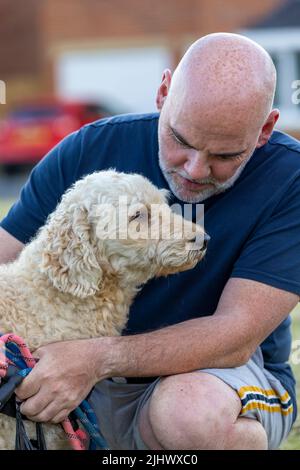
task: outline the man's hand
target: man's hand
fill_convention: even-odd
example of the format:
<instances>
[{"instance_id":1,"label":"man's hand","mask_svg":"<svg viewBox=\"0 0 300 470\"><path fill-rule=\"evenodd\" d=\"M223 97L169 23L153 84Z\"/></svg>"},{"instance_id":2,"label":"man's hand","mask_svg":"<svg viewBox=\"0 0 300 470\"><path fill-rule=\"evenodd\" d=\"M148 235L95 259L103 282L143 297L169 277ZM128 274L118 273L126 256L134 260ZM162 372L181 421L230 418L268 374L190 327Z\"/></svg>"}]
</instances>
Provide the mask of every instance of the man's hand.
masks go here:
<instances>
[{"instance_id":1,"label":"man's hand","mask_svg":"<svg viewBox=\"0 0 300 470\"><path fill-rule=\"evenodd\" d=\"M193 319L155 331L143 334L54 343L40 348L33 354L41 358L33 370L17 390L17 396L21 399L27 399L20 409L31 420L57 423L62 421L86 396L96 383L108 377L163 376L189 372L205 368L226 368L237 367L246 363L259 345L288 315L298 302L298 295L261 283L247 279L231 278L226 285L214 315Z\"/></svg>"},{"instance_id":2,"label":"man's hand","mask_svg":"<svg viewBox=\"0 0 300 470\"><path fill-rule=\"evenodd\" d=\"M21 412L33 421L58 423L64 420L68 416L71 411L75 409L88 394L94 385L99 381L107 377L104 371L104 363L103 366L103 371L99 370L99 352L101 355L101 342L102 338L96 339L76 340L49 344L40 348L33 352L34 358L39 358L38 362L30 374L16 390L16 394L18 398L25 401L21 406ZM97 367L95 358L98 354L98 360Z\"/></svg>"}]
</instances>

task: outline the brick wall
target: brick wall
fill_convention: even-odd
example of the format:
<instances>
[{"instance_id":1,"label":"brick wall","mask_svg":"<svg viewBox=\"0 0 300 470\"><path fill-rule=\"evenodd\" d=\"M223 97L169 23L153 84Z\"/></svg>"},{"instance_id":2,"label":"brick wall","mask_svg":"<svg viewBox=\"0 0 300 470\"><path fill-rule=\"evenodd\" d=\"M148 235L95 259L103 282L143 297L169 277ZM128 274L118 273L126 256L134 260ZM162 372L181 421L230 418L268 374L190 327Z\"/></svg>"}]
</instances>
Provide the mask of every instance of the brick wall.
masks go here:
<instances>
[{"instance_id":1,"label":"brick wall","mask_svg":"<svg viewBox=\"0 0 300 470\"><path fill-rule=\"evenodd\" d=\"M38 13L40 2L39 0L0 0L0 71L1 79L5 79L19 74L30 75L38 73L40 64L41 54L41 48L38 25Z\"/></svg>"},{"instance_id":2,"label":"brick wall","mask_svg":"<svg viewBox=\"0 0 300 470\"><path fill-rule=\"evenodd\" d=\"M281 1L278 0L144 0L45 0L43 4L43 30L48 42L73 39L134 37L152 35L160 35L171 36L191 34L196 35L218 30L227 31L242 27L268 12Z\"/></svg>"},{"instance_id":3,"label":"brick wall","mask_svg":"<svg viewBox=\"0 0 300 470\"><path fill-rule=\"evenodd\" d=\"M162 37L176 48L187 35L194 37L213 31L230 31L244 26L268 12L278 4L280 0L205 0L0 0L0 67L1 79L19 74L39 74L47 65L47 52L51 46L59 44L64 41L76 41L92 39L114 39L118 41L130 38Z\"/></svg>"},{"instance_id":4,"label":"brick wall","mask_svg":"<svg viewBox=\"0 0 300 470\"><path fill-rule=\"evenodd\" d=\"M41 93L51 93L53 89L53 69L56 59L55 48L74 43L107 41L121 47L127 40L133 46L143 41L164 43L173 55L173 65L175 66L182 54L183 47L196 38L209 32L218 31L230 31L242 28L260 18L274 8L282 0L130 0L0 0L0 79L8 82L8 102L18 101L22 95L29 96Z\"/></svg>"}]
</instances>

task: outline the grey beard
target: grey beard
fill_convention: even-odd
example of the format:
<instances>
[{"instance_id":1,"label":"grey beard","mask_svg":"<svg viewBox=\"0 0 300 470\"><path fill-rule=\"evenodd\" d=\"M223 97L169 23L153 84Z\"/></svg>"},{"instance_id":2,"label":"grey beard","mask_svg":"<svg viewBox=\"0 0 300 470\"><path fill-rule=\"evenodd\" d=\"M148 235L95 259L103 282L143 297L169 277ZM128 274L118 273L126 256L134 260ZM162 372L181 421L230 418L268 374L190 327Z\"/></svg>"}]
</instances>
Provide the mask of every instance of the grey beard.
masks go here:
<instances>
[{"instance_id":1,"label":"grey beard","mask_svg":"<svg viewBox=\"0 0 300 470\"><path fill-rule=\"evenodd\" d=\"M173 169L167 169L163 163L160 151L159 154L159 165L162 172L165 178L168 183L171 190L178 199L188 203L200 203L212 196L223 192L232 187L241 174L247 164L251 158L252 154L244 161L242 163L234 174L229 179L222 183L218 182L214 179L209 178L201 180L201 184L213 184L212 188L205 189L196 193L191 193L191 195L182 195L182 189L180 185L175 182L172 175L176 173L188 179L184 172L179 170Z\"/></svg>"}]
</instances>

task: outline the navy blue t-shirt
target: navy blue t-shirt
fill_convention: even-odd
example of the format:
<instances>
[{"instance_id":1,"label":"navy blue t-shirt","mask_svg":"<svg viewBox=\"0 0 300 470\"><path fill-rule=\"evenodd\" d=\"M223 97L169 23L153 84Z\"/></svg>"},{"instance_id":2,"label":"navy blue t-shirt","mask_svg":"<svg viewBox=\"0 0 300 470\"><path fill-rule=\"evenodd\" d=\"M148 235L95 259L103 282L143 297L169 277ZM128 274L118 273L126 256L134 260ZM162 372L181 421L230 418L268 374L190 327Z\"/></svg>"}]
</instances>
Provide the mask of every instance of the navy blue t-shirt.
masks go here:
<instances>
[{"instance_id":1,"label":"navy blue t-shirt","mask_svg":"<svg viewBox=\"0 0 300 470\"><path fill-rule=\"evenodd\" d=\"M198 317L212 315L215 311L224 287L230 277L252 279L300 295L300 143L287 135L274 131L268 143L256 151L233 186L223 193L204 200L205 228L211 238L206 257L195 269L167 277L149 281L139 293L132 306L125 334L145 332ZM66 138L47 155L35 168L21 192L20 198L1 223L2 227L23 243L27 243L45 222L47 217L55 208L65 190L82 177L95 171L112 168L125 172L139 173L147 177L159 188L169 188L158 164L158 114L118 116L89 124ZM291 347L290 320L289 316L261 345L266 368L272 372L289 392L294 402L294 418L296 413L295 382L288 361ZM170 203L184 204L173 195Z\"/></svg>"}]
</instances>

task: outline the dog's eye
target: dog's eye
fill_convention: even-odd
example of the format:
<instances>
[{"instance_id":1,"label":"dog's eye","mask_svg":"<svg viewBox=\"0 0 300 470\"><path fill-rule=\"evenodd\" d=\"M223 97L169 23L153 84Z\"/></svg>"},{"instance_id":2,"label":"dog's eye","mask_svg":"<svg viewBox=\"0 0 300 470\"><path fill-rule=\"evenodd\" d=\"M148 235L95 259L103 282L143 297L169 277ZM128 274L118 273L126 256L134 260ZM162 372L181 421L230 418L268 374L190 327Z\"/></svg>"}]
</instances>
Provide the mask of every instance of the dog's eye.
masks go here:
<instances>
[{"instance_id":1,"label":"dog's eye","mask_svg":"<svg viewBox=\"0 0 300 470\"><path fill-rule=\"evenodd\" d=\"M140 217L141 213L140 211L137 211L134 215L129 217L129 222L133 221L134 220L135 220Z\"/></svg>"}]
</instances>

